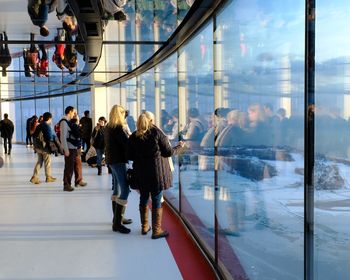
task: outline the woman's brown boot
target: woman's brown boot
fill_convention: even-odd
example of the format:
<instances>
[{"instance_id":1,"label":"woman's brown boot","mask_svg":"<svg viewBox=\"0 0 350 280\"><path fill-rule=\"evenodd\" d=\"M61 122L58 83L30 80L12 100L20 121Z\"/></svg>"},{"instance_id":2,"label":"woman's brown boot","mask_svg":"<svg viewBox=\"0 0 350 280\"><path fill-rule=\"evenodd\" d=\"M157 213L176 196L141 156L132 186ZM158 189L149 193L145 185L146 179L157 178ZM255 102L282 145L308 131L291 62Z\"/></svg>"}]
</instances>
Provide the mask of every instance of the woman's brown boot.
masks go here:
<instances>
[{"instance_id":1,"label":"woman's brown boot","mask_svg":"<svg viewBox=\"0 0 350 280\"><path fill-rule=\"evenodd\" d=\"M165 230L163 231L161 228L162 216L162 212L163 212L162 208L153 209L152 207L152 228L153 232L152 235L152 239L156 239L166 237L170 234Z\"/></svg>"},{"instance_id":2,"label":"woman's brown boot","mask_svg":"<svg viewBox=\"0 0 350 280\"><path fill-rule=\"evenodd\" d=\"M151 229L148 222L148 207L147 205L145 206L139 206L140 213L141 225L141 231L142 235L146 235Z\"/></svg>"}]
</instances>

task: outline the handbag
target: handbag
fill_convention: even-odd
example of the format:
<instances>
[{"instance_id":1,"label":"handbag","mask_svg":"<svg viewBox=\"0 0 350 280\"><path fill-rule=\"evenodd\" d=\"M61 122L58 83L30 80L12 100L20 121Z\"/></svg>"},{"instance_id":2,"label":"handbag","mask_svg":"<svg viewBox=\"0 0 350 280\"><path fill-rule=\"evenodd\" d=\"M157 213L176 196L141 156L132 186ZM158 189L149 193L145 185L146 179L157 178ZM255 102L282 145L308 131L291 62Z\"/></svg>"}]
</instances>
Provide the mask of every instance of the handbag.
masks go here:
<instances>
[{"instance_id":1,"label":"handbag","mask_svg":"<svg viewBox=\"0 0 350 280\"><path fill-rule=\"evenodd\" d=\"M137 186L136 179L136 175L134 169L129 168L128 170L127 168L126 174L127 182L131 189L135 190L140 189Z\"/></svg>"}]
</instances>

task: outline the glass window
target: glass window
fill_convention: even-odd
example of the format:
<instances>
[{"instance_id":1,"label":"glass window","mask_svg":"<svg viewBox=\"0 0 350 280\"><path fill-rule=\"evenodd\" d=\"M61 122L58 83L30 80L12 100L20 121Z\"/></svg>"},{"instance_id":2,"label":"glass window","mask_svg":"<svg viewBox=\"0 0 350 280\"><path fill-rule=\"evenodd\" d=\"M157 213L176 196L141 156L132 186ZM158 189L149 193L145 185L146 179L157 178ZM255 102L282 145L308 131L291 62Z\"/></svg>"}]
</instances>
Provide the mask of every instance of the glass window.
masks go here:
<instances>
[{"instance_id":1,"label":"glass window","mask_svg":"<svg viewBox=\"0 0 350 280\"><path fill-rule=\"evenodd\" d=\"M138 106L137 97L136 82L136 78L132 78L134 79L129 80L126 82L121 84L121 86L122 96L125 92L126 100L125 99L126 108L129 112L129 116L127 119L128 124L131 131L137 130L136 129L136 123L138 116L138 109L137 104Z\"/></svg>"},{"instance_id":2,"label":"glass window","mask_svg":"<svg viewBox=\"0 0 350 280\"><path fill-rule=\"evenodd\" d=\"M177 67L177 54L175 53L170 57L155 68L155 93L160 95L160 98L155 97L155 107L160 109L155 109L159 127L165 132L173 147L178 141L178 101L178 90ZM178 156L173 156L172 160L174 165L173 180L173 187L165 192L165 196L175 208L179 209L179 173Z\"/></svg>"},{"instance_id":3,"label":"glass window","mask_svg":"<svg viewBox=\"0 0 350 280\"><path fill-rule=\"evenodd\" d=\"M82 117L84 116L84 111L89 110L90 112L92 111L91 102L91 92L85 92L77 95L77 100L78 98L77 105L77 111L79 116Z\"/></svg>"},{"instance_id":4,"label":"glass window","mask_svg":"<svg viewBox=\"0 0 350 280\"><path fill-rule=\"evenodd\" d=\"M341 31L350 23L349 13L350 9L350 2L341 0L331 1L319 0L316 6L317 11L316 24L315 98L315 156L314 179L315 198L314 207L314 230L315 234L314 241L314 267L315 279L346 279L350 273L349 260L350 242L349 238L350 234L349 220L350 216L349 207L349 189L348 176L350 169L350 135L349 131L350 103L349 87L350 83L350 53L349 49L350 38Z\"/></svg>"},{"instance_id":5,"label":"glass window","mask_svg":"<svg viewBox=\"0 0 350 280\"><path fill-rule=\"evenodd\" d=\"M150 112L155 113L155 88L154 73L154 69L151 69L138 77L139 79L138 85L140 92L140 96L141 110L152 111Z\"/></svg>"},{"instance_id":6,"label":"glass window","mask_svg":"<svg viewBox=\"0 0 350 280\"><path fill-rule=\"evenodd\" d=\"M54 124L58 123L61 118L63 117L64 113L64 109L65 109L63 105L63 97L57 97L53 98L50 98L50 111L53 117L52 123Z\"/></svg>"},{"instance_id":7,"label":"glass window","mask_svg":"<svg viewBox=\"0 0 350 280\"><path fill-rule=\"evenodd\" d=\"M181 206L181 211L184 216L192 225L204 242L213 249L214 233L214 202L212 194L214 193L214 175L212 162L214 154L213 145L211 145L211 149L207 149L204 143L207 133L212 125L211 119L214 109L213 86L213 26L211 22L189 42L179 50L178 58L179 84L179 127L181 138L186 142L186 149L180 160Z\"/></svg>"},{"instance_id":8,"label":"glass window","mask_svg":"<svg viewBox=\"0 0 350 280\"><path fill-rule=\"evenodd\" d=\"M49 111L49 99L47 98L45 99L36 99L35 101L36 115L39 116L44 114L44 113Z\"/></svg>"},{"instance_id":9,"label":"glass window","mask_svg":"<svg viewBox=\"0 0 350 280\"><path fill-rule=\"evenodd\" d=\"M235 279L303 279L303 238L304 192L303 171L304 163L303 132L304 118L303 114L304 74L304 1L259 1L231 1L217 17L215 33L215 60L214 64L215 90L215 114L211 117L214 125L209 139L212 147L214 138L217 152L215 167L217 174L217 190L216 194L219 241L219 259Z\"/></svg>"}]
</instances>

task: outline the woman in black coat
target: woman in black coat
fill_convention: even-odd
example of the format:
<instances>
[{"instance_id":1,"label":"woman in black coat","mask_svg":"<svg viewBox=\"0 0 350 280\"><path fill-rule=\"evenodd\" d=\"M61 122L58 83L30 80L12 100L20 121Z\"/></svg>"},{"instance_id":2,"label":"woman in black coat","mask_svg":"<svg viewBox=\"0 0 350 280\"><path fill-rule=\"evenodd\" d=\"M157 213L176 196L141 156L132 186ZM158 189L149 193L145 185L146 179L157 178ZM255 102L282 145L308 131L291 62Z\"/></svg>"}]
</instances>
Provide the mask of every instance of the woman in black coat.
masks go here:
<instances>
[{"instance_id":1,"label":"woman in black coat","mask_svg":"<svg viewBox=\"0 0 350 280\"><path fill-rule=\"evenodd\" d=\"M111 110L109 117L109 121L105 129L104 137L105 147L105 159L112 172L112 179L114 183L114 186L112 198L113 222L112 230L118 232L128 234L131 230L122 225L132 223L132 219L124 219L124 214L126 209L128 196L130 191L126 176L126 163L128 162L126 154L128 137L129 137L129 130L125 118L125 110L122 106L114 105Z\"/></svg>"},{"instance_id":2,"label":"woman in black coat","mask_svg":"<svg viewBox=\"0 0 350 280\"><path fill-rule=\"evenodd\" d=\"M154 116L149 112L145 112L140 115L137 122L137 129L130 137L128 143L128 158L133 161L133 166L135 178L135 183L140 191L140 202L139 206L142 228L142 234L146 234L150 229L148 222L148 202L150 194L152 199L152 239L155 239L168 236L168 232L161 229L162 211L161 203L163 190L169 189L172 185L172 175L169 162L169 158L184 145L181 141L174 149L170 145L167 136L158 128L153 124Z\"/></svg>"},{"instance_id":3,"label":"woman in black coat","mask_svg":"<svg viewBox=\"0 0 350 280\"><path fill-rule=\"evenodd\" d=\"M101 116L98 120L98 122L92 133L92 144L96 151L97 155L97 161L98 175L102 175L102 163L105 146L104 137L104 132L106 121L105 117Z\"/></svg>"}]
</instances>

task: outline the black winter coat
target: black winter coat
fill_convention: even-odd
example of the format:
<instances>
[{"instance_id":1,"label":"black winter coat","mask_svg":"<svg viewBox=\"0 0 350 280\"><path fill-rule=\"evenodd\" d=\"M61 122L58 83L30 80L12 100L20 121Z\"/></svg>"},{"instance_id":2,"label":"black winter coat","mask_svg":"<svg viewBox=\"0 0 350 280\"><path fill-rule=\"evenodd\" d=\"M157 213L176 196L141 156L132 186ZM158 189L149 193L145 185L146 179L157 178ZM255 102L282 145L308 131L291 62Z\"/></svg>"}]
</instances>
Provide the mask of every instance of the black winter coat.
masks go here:
<instances>
[{"instance_id":1,"label":"black winter coat","mask_svg":"<svg viewBox=\"0 0 350 280\"><path fill-rule=\"evenodd\" d=\"M96 149L104 150L105 146L104 137L104 133L105 127L101 127L98 129L94 128L93 133L92 131L93 147Z\"/></svg>"},{"instance_id":2,"label":"black winter coat","mask_svg":"<svg viewBox=\"0 0 350 280\"><path fill-rule=\"evenodd\" d=\"M80 121L81 129L81 134L83 139L89 139L91 138L92 130L92 119L88 117L82 117Z\"/></svg>"},{"instance_id":3,"label":"black winter coat","mask_svg":"<svg viewBox=\"0 0 350 280\"><path fill-rule=\"evenodd\" d=\"M128 143L128 159L133 161L133 167L135 174L135 179L137 186L140 190L152 192L153 191L159 191L167 189L172 186L172 174L170 168L168 157L172 156L180 147L171 148L169 141L165 134L157 127L153 126L146 134L144 138L137 137L135 131L130 137Z\"/></svg>"},{"instance_id":4,"label":"black winter coat","mask_svg":"<svg viewBox=\"0 0 350 280\"><path fill-rule=\"evenodd\" d=\"M107 164L122 163L127 163L127 152L128 134L121 126L111 127L107 125L104 131L105 151L105 160Z\"/></svg>"},{"instance_id":5,"label":"black winter coat","mask_svg":"<svg viewBox=\"0 0 350 280\"><path fill-rule=\"evenodd\" d=\"M14 131L14 125L12 121L8 119L4 119L0 121L0 127L1 137L4 138L12 138Z\"/></svg>"}]
</instances>

